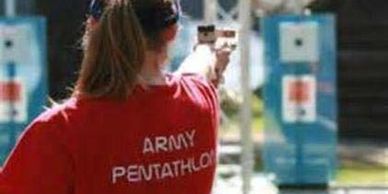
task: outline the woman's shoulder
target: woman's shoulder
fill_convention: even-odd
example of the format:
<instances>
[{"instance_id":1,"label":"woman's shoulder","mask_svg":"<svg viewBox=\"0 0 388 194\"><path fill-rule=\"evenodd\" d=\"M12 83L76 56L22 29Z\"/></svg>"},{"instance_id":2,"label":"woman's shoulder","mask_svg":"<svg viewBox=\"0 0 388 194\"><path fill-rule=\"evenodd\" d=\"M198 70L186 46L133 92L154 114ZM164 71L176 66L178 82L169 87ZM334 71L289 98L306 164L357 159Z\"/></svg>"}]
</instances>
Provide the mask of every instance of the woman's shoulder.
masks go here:
<instances>
[{"instance_id":1,"label":"woman's shoulder","mask_svg":"<svg viewBox=\"0 0 388 194\"><path fill-rule=\"evenodd\" d=\"M72 109L76 109L72 106L74 106L74 99L70 99L60 103L54 103L49 107L45 107L42 113L34 119L30 125L30 126L41 125L51 125L62 121L67 118Z\"/></svg>"},{"instance_id":2,"label":"woman's shoulder","mask_svg":"<svg viewBox=\"0 0 388 194\"><path fill-rule=\"evenodd\" d=\"M86 115L92 111L93 104L95 104L98 102L92 100L76 98L77 97L73 97L58 103L54 103L49 107L45 108L45 110L37 117L33 121L30 125L43 124L47 124L52 125L54 124L58 126L64 126L72 120L76 120L76 118L82 118L82 115Z\"/></svg>"},{"instance_id":3,"label":"woman's shoulder","mask_svg":"<svg viewBox=\"0 0 388 194\"><path fill-rule=\"evenodd\" d=\"M50 138L58 140L66 136L67 132L67 128L66 123L69 118L70 109L72 109L73 100L67 100L60 104L55 104L49 107L46 107L43 112L32 120L26 128L23 133L21 137L23 139L37 138L40 139L46 139Z\"/></svg>"}]
</instances>

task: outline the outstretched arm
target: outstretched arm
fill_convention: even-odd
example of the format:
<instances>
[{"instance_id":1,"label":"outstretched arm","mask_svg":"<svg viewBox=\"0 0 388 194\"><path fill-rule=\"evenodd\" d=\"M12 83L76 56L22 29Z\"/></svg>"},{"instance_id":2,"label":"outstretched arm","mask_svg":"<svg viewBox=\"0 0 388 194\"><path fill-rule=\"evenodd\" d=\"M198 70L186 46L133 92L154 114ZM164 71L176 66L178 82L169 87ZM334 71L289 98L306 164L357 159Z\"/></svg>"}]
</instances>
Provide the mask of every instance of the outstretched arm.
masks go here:
<instances>
[{"instance_id":1,"label":"outstretched arm","mask_svg":"<svg viewBox=\"0 0 388 194\"><path fill-rule=\"evenodd\" d=\"M217 87L223 80L223 74L230 61L231 48L224 47L213 51L210 46L206 45L198 45L196 49L187 57L176 72L180 74L188 73L192 73L199 74L205 77Z\"/></svg>"}]
</instances>

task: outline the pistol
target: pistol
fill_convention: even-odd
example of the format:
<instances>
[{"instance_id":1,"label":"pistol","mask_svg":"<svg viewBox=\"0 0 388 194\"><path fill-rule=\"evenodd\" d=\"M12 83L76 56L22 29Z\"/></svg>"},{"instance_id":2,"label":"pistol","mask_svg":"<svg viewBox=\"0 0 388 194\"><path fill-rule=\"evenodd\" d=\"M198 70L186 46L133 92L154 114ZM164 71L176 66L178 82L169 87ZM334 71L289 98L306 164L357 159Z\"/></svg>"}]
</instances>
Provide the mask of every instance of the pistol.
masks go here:
<instances>
[{"instance_id":1,"label":"pistol","mask_svg":"<svg viewBox=\"0 0 388 194\"><path fill-rule=\"evenodd\" d=\"M212 49L227 47L233 50L237 49L237 31L235 30L231 30L217 29L215 25L202 25L197 27L197 33L198 45L202 44L206 44L211 46Z\"/></svg>"}]
</instances>

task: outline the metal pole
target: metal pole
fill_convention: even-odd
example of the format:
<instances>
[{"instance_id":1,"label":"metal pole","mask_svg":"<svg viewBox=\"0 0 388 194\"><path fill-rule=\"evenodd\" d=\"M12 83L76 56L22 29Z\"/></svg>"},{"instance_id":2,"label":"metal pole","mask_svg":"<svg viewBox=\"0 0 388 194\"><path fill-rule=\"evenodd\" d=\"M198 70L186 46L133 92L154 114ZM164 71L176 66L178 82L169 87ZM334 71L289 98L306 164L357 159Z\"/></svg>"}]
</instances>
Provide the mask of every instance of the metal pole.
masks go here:
<instances>
[{"instance_id":1,"label":"metal pole","mask_svg":"<svg viewBox=\"0 0 388 194\"><path fill-rule=\"evenodd\" d=\"M217 21L218 9L218 0L203 0L204 12L204 18L205 22L209 24L213 24Z\"/></svg>"},{"instance_id":2,"label":"metal pole","mask_svg":"<svg viewBox=\"0 0 388 194\"><path fill-rule=\"evenodd\" d=\"M7 17L12 17L16 16L16 0L5 0L5 13Z\"/></svg>"},{"instance_id":3,"label":"metal pole","mask_svg":"<svg viewBox=\"0 0 388 194\"><path fill-rule=\"evenodd\" d=\"M253 173L254 161L253 154L254 152L252 140L252 126L251 95L252 93L250 89L250 35L252 18L251 17L251 0L239 0L239 22L241 26L240 30L239 43L240 52L241 78L241 82L243 98L243 103L240 114L241 114L241 133L242 151L241 162L242 168L243 194L248 194L251 189L251 178Z\"/></svg>"},{"instance_id":4,"label":"metal pole","mask_svg":"<svg viewBox=\"0 0 388 194\"><path fill-rule=\"evenodd\" d=\"M304 9L306 1L296 0L294 0L295 3L297 7L297 14L303 14Z\"/></svg>"}]
</instances>

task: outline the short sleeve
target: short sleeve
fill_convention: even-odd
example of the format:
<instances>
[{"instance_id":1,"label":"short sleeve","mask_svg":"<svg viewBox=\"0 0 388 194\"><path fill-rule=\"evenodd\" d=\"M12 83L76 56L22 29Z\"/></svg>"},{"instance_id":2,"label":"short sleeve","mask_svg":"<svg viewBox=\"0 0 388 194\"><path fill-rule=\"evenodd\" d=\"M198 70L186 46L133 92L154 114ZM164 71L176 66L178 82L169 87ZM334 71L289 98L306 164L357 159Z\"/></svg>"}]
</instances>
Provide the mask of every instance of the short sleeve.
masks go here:
<instances>
[{"instance_id":1,"label":"short sleeve","mask_svg":"<svg viewBox=\"0 0 388 194\"><path fill-rule=\"evenodd\" d=\"M191 85L196 87L204 97L206 100L207 104L210 108L214 123L214 127L217 128L219 127L220 115L220 104L219 100L218 91L217 89L207 78L200 74L190 73L186 73L184 74L183 75L184 79L187 79L189 83L190 82L192 83Z\"/></svg>"},{"instance_id":2,"label":"short sleeve","mask_svg":"<svg viewBox=\"0 0 388 194\"><path fill-rule=\"evenodd\" d=\"M0 175L0 194L72 194L72 174L73 170L71 156L64 143L62 134L58 128L58 125L51 119L45 120L39 119L28 127L6 162Z\"/></svg>"}]
</instances>

